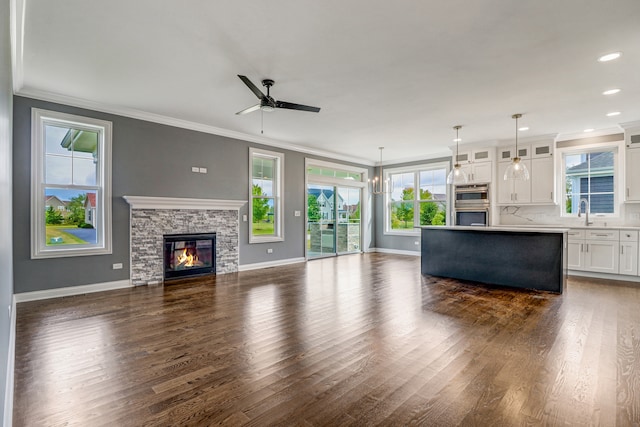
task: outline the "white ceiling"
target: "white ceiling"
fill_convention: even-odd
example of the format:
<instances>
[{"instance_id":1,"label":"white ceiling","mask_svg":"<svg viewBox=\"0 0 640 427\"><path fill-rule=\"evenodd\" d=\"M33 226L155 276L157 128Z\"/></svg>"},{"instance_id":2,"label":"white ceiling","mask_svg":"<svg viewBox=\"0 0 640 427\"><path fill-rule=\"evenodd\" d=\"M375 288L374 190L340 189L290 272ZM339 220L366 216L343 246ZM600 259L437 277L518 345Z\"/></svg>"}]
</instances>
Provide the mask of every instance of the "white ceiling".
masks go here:
<instances>
[{"instance_id":1,"label":"white ceiling","mask_svg":"<svg viewBox=\"0 0 640 427\"><path fill-rule=\"evenodd\" d=\"M444 1L286 0L195 0L185 1L134 0L87 1L16 0L15 93L93 107L107 111L138 112L140 116L171 118L192 127L278 144L293 144L304 149L339 153L338 157L370 162L379 159L378 146L384 146L384 163L446 154L454 136L453 125L462 124L462 144L509 139L515 135L512 113L524 113L519 125L531 128L520 137L548 134L579 134L584 128L609 129L640 120L640 0L450 0ZM244 74L260 87L261 78L272 78L276 83L271 92L275 99L322 107L320 114L286 110L264 113L264 135L260 137L261 113L234 115L258 100L236 75ZM621 50L622 58L608 63L596 62L599 55ZM617 86L622 92L605 98L601 91ZM605 117L610 111L622 111L618 117Z\"/></svg>"}]
</instances>

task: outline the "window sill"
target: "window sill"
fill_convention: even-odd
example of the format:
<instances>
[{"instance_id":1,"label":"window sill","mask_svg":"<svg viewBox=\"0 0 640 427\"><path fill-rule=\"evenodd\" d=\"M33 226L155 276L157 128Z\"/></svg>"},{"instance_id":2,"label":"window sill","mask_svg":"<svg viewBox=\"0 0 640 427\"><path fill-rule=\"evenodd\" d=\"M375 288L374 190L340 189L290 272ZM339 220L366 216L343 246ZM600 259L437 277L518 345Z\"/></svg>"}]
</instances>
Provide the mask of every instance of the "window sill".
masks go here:
<instances>
[{"instance_id":1,"label":"window sill","mask_svg":"<svg viewBox=\"0 0 640 427\"><path fill-rule=\"evenodd\" d=\"M52 258L75 257L82 256L103 255L107 255L112 254L111 248L91 248L77 249L79 248L71 249L61 249L57 248L55 249L49 249L41 250L36 252L32 252L31 259L45 259Z\"/></svg>"},{"instance_id":2,"label":"window sill","mask_svg":"<svg viewBox=\"0 0 640 427\"><path fill-rule=\"evenodd\" d=\"M280 242L284 241L284 237L250 237L249 242L251 244L267 243L274 242Z\"/></svg>"}]
</instances>

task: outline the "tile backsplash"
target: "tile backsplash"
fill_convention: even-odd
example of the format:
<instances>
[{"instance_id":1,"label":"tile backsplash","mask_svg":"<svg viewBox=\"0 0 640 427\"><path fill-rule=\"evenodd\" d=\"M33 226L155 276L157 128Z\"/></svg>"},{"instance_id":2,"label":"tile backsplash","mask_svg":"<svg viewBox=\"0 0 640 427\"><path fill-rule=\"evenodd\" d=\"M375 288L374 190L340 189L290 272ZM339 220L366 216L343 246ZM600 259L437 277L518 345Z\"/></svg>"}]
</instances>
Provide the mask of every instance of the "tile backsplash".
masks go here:
<instances>
[{"instance_id":1,"label":"tile backsplash","mask_svg":"<svg viewBox=\"0 0 640 427\"><path fill-rule=\"evenodd\" d=\"M507 206L497 207L499 225L558 225L570 227L573 226L579 226L584 224L584 216L580 218L564 218L560 216L560 206L532 206ZM640 203L622 204L620 217L616 218L611 218L599 217L596 215L590 215L590 221L592 221L594 226L627 226L640 227Z\"/></svg>"}]
</instances>

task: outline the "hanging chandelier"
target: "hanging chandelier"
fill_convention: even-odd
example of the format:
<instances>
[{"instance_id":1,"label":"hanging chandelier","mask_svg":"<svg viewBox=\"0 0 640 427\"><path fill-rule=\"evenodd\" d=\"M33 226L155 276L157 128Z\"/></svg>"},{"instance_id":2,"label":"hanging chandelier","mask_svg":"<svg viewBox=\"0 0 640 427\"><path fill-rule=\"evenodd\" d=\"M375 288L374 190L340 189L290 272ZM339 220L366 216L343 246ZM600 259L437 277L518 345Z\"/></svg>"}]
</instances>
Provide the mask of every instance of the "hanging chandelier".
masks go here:
<instances>
[{"instance_id":1,"label":"hanging chandelier","mask_svg":"<svg viewBox=\"0 0 640 427\"><path fill-rule=\"evenodd\" d=\"M522 117L522 114L515 114L511 116L515 121L515 152L511 162L505 171L503 178L505 180L523 180L525 181L529 179L529 172L526 166L518 155L518 119Z\"/></svg>"},{"instance_id":2,"label":"hanging chandelier","mask_svg":"<svg viewBox=\"0 0 640 427\"><path fill-rule=\"evenodd\" d=\"M385 147L378 147L380 152L379 172L379 176L376 176L372 179L367 179L370 186L370 192L375 195L384 194L389 193L389 186L388 180L383 180L382 155L382 151Z\"/></svg>"},{"instance_id":3,"label":"hanging chandelier","mask_svg":"<svg viewBox=\"0 0 640 427\"><path fill-rule=\"evenodd\" d=\"M456 131L456 145L455 162L454 166L449 173L447 177L447 184L452 184L456 185L465 184L469 181L467 175L458 162L458 149L460 139L459 136L459 129L463 126L457 125L452 128Z\"/></svg>"}]
</instances>

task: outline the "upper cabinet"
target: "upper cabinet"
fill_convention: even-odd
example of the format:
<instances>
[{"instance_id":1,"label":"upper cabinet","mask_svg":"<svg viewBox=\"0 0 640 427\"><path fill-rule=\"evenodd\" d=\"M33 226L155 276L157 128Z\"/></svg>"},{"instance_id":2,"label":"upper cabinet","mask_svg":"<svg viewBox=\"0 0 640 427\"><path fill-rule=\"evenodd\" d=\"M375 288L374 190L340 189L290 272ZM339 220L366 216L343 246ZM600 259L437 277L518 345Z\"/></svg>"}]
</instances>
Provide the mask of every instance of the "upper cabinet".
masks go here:
<instances>
[{"instance_id":1,"label":"upper cabinet","mask_svg":"<svg viewBox=\"0 0 640 427\"><path fill-rule=\"evenodd\" d=\"M490 183L492 180L494 148L483 148L464 151L460 151L457 157L457 162L462 165L462 170L466 173L470 184L483 183Z\"/></svg>"},{"instance_id":2,"label":"upper cabinet","mask_svg":"<svg viewBox=\"0 0 640 427\"><path fill-rule=\"evenodd\" d=\"M497 151L498 155L497 181L498 191L498 205L548 204L555 204L555 174L553 157L553 141L546 141L527 145L518 145L518 156L529 171L530 179L526 181L507 181L503 180L504 173L515 155L515 147L499 147Z\"/></svg>"},{"instance_id":3,"label":"upper cabinet","mask_svg":"<svg viewBox=\"0 0 640 427\"><path fill-rule=\"evenodd\" d=\"M637 129L629 129L625 132L626 154L626 173L625 180L626 185L625 198L625 202L640 202L640 129L636 128Z\"/></svg>"}]
</instances>

